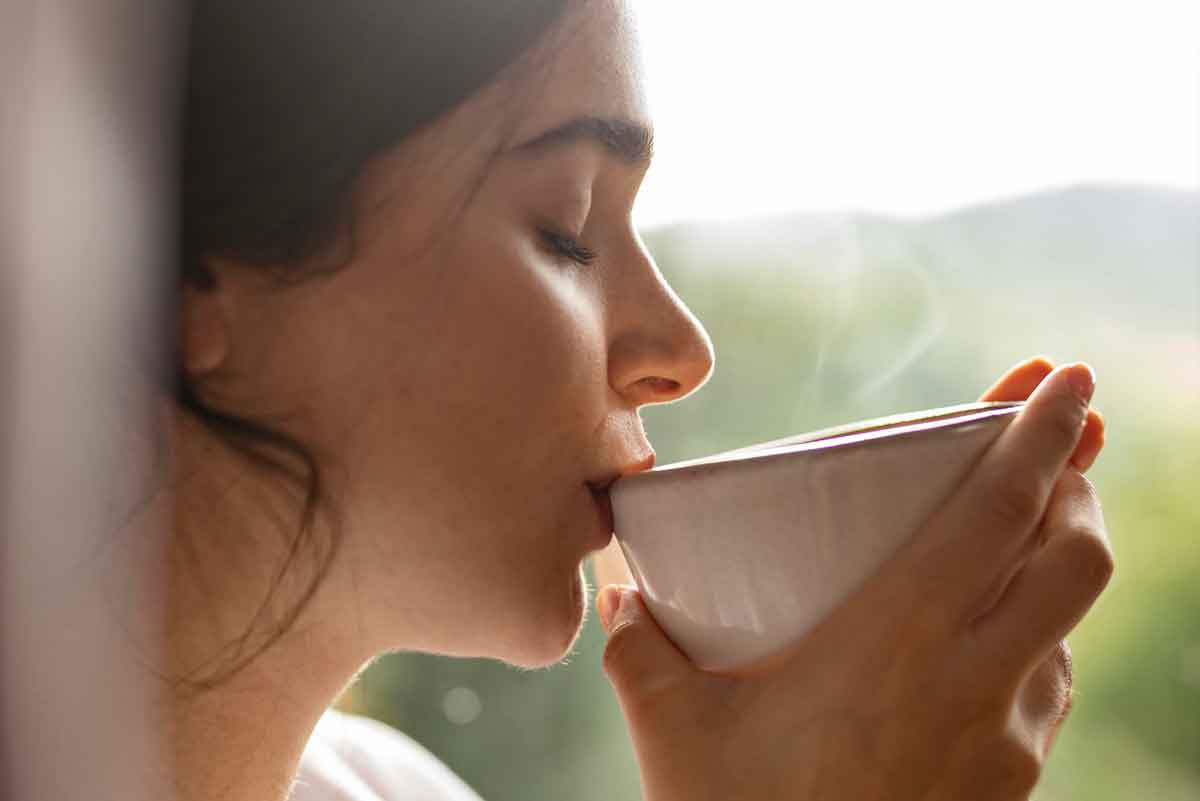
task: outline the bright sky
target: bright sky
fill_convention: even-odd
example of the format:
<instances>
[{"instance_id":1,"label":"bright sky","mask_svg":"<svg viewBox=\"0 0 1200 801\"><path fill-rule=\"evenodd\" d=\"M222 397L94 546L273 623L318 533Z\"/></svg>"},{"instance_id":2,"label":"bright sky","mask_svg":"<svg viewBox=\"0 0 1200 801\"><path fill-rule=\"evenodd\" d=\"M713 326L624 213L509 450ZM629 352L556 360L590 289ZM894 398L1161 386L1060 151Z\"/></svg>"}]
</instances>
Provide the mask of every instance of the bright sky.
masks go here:
<instances>
[{"instance_id":1,"label":"bright sky","mask_svg":"<svg viewBox=\"0 0 1200 801\"><path fill-rule=\"evenodd\" d=\"M977 201L1082 181L1139 181L1197 189L1200 146L1200 3L1195 0L1009 0L991 3L920 0L737 0L636 0L657 138L657 160L642 190L636 214L643 225L683 218L731 217L784 211L860 209L905 215L933 213Z\"/></svg>"}]
</instances>

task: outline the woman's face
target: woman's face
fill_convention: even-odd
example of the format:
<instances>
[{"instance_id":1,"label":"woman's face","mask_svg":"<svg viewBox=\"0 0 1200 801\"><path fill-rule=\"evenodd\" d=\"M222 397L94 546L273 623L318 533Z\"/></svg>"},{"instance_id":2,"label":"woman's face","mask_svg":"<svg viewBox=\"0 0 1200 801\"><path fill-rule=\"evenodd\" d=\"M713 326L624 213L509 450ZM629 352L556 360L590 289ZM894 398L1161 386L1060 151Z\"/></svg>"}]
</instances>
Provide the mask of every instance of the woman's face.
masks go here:
<instances>
[{"instance_id":1,"label":"woman's face","mask_svg":"<svg viewBox=\"0 0 1200 801\"><path fill-rule=\"evenodd\" d=\"M572 9L510 75L371 165L357 189L353 243L342 267L282 290L262 278L262 271L218 261L218 291L188 298L196 325L190 366L206 402L285 429L312 447L337 510L341 549L316 601L317 608L347 615L373 649L404 648L493 657L531 667L559 660L575 640L588 602L580 567L585 556L607 544L610 530L589 485L647 468L654 460L637 412L641 405L677 399L703 384L713 365L712 347L703 329L665 283L631 224L631 209L648 163L641 131L649 129L630 14L621 0L596 0Z\"/></svg>"}]
</instances>

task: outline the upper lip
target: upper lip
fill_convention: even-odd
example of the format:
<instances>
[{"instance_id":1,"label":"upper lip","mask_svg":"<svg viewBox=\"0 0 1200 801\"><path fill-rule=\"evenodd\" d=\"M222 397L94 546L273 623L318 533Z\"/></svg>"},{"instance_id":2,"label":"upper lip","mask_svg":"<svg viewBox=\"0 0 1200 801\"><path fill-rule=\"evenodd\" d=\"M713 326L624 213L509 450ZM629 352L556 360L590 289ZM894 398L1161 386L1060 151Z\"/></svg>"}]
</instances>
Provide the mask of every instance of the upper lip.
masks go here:
<instances>
[{"instance_id":1,"label":"upper lip","mask_svg":"<svg viewBox=\"0 0 1200 801\"><path fill-rule=\"evenodd\" d=\"M648 456L636 462L632 462L619 469L611 471L590 479L585 482L594 493L602 493L607 492L611 485L620 478L648 470L654 466L656 456L652 450Z\"/></svg>"}]
</instances>

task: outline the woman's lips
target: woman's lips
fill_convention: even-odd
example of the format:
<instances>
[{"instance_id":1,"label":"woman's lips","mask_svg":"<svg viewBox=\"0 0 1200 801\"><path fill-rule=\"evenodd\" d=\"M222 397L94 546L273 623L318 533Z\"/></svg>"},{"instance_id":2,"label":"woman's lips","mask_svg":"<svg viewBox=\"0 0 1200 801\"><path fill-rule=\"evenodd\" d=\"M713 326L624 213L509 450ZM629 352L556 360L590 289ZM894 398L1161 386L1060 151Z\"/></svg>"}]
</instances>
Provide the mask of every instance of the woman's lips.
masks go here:
<instances>
[{"instance_id":1,"label":"woman's lips","mask_svg":"<svg viewBox=\"0 0 1200 801\"><path fill-rule=\"evenodd\" d=\"M649 470L655 465L655 452L646 445L647 455L637 462L630 462L624 467L585 481L585 486L591 494L599 516L601 537L597 538L597 549L607 546L614 533L614 517L609 492L610 487L620 478Z\"/></svg>"}]
</instances>

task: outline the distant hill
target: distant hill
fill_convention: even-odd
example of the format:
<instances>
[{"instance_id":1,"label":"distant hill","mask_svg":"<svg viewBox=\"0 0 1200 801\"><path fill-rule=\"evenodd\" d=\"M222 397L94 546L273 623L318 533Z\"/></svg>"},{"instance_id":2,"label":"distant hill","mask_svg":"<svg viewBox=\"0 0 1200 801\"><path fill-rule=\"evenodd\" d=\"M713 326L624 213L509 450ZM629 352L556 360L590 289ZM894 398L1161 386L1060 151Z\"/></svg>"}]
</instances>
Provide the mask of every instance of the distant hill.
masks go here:
<instances>
[{"instance_id":1,"label":"distant hill","mask_svg":"<svg viewBox=\"0 0 1200 801\"><path fill-rule=\"evenodd\" d=\"M1117 422L1115 436L1127 435L1136 422L1174 414L1200 420L1200 193L1150 186L1075 186L1002 200L928 218L906 219L866 214L792 215L749 220L677 224L643 233L664 274L710 332L717 350L717 369L707 388L679 406L647 413L665 455L690 456L855 419L970 400L1015 361L1040 352L1057 359L1088 359L1100 375L1099 403Z\"/></svg>"},{"instance_id":2,"label":"distant hill","mask_svg":"<svg viewBox=\"0 0 1200 801\"><path fill-rule=\"evenodd\" d=\"M933 217L910 219L858 213L789 215L747 220L678 224L652 229L644 237L667 274L721 269L747 273L799 271L844 274L881 269L900 261L944 282L1005 292L1032 278L1045 290L1069 289L1104 302L1136 307L1138 314L1157 310L1176 324L1196 319L1200 263L1200 192L1136 185L1082 185L996 201Z\"/></svg>"}]
</instances>

